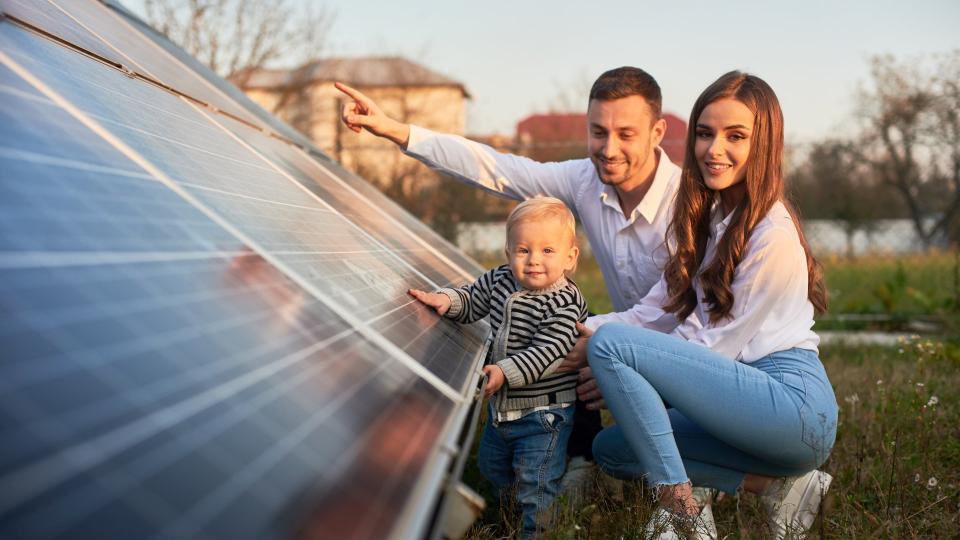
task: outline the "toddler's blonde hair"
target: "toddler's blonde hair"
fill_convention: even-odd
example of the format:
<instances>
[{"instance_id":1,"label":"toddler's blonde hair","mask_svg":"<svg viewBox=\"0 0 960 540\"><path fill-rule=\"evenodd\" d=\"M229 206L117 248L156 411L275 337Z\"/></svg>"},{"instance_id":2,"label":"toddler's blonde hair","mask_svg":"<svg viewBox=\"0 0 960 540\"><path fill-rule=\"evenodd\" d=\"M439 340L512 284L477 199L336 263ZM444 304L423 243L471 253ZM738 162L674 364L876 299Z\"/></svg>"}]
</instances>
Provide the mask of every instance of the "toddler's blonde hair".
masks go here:
<instances>
[{"instance_id":1,"label":"toddler's blonde hair","mask_svg":"<svg viewBox=\"0 0 960 540\"><path fill-rule=\"evenodd\" d=\"M577 246L576 225L574 215L562 201L553 197L537 196L523 201L516 206L509 215L506 222L506 248L510 249L510 234L513 228L519 223L538 220L550 217L558 219L562 228L569 235L571 246ZM573 270L577 269L575 264Z\"/></svg>"}]
</instances>

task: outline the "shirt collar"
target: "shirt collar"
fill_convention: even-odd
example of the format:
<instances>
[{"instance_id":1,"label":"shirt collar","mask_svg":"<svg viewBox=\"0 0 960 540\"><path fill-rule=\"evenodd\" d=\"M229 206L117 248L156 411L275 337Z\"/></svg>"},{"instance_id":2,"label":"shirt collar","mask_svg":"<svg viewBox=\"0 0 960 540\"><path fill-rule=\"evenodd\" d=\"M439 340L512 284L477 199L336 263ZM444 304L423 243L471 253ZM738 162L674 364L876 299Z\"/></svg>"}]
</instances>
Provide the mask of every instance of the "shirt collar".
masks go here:
<instances>
[{"instance_id":1,"label":"shirt collar","mask_svg":"<svg viewBox=\"0 0 960 540\"><path fill-rule=\"evenodd\" d=\"M562 289L568 285L568 279L564 276L562 276L552 284L540 289L528 289L522 286L516 278L514 278L519 290L524 292L526 294L531 294L538 295L551 293Z\"/></svg>"},{"instance_id":2,"label":"shirt collar","mask_svg":"<svg viewBox=\"0 0 960 540\"><path fill-rule=\"evenodd\" d=\"M716 198L711 208L711 227L714 233L715 238L719 239L724 233L731 222L736 209L725 215L722 214L722 206L719 197Z\"/></svg>"},{"instance_id":3,"label":"shirt collar","mask_svg":"<svg viewBox=\"0 0 960 540\"><path fill-rule=\"evenodd\" d=\"M653 223L656 216L662 205L663 199L675 167L665 152L659 146L654 150L659 158L656 172L650 187L642 200L635 210L635 212L639 212L649 223Z\"/></svg>"},{"instance_id":4,"label":"shirt collar","mask_svg":"<svg viewBox=\"0 0 960 540\"><path fill-rule=\"evenodd\" d=\"M618 213L622 213L622 211L619 203L619 199L615 189L611 186L607 184L601 184L600 197L601 203L617 211Z\"/></svg>"}]
</instances>

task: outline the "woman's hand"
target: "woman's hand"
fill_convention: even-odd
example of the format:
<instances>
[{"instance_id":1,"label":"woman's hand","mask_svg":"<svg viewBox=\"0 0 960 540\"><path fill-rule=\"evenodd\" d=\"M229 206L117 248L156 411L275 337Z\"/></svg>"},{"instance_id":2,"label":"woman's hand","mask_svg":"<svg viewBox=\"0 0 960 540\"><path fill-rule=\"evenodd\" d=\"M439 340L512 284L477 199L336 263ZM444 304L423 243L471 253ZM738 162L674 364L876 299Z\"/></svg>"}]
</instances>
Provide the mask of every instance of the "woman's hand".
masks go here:
<instances>
[{"instance_id":1,"label":"woman's hand","mask_svg":"<svg viewBox=\"0 0 960 540\"><path fill-rule=\"evenodd\" d=\"M430 293L414 289L409 289L408 293L420 302L429 307L433 308L439 315L443 316L449 309L451 305L450 299L447 295L439 293Z\"/></svg>"},{"instance_id":2,"label":"woman's hand","mask_svg":"<svg viewBox=\"0 0 960 540\"><path fill-rule=\"evenodd\" d=\"M587 355L587 347L589 339L594 332L581 323L577 323L576 328L579 334L579 339L573 348L567 355L557 368L555 372L565 372L578 370L587 366L588 362Z\"/></svg>"},{"instance_id":3,"label":"woman's hand","mask_svg":"<svg viewBox=\"0 0 960 540\"><path fill-rule=\"evenodd\" d=\"M599 410L607 407L590 367L585 367L579 370L577 391L578 399L585 402L585 405L588 410Z\"/></svg>"},{"instance_id":4,"label":"woman's hand","mask_svg":"<svg viewBox=\"0 0 960 540\"><path fill-rule=\"evenodd\" d=\"M335 87L353 100L344 104L341 111L341 120L352 131L359 133L364 129L377 136L387 138L405 149L409 138L409 125L395 120L384 113L375 102L361 92L342 83L336 82Z\"/></svg>"}]
</instances>

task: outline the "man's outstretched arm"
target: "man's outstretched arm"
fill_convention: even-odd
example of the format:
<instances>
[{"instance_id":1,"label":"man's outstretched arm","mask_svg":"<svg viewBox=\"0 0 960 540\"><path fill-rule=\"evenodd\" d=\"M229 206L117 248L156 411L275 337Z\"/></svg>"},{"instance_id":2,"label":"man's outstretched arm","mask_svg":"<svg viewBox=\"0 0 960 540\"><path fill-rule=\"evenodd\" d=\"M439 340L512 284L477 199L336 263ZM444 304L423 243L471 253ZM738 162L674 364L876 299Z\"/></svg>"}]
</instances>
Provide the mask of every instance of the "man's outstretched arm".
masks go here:
<instances>
[{"instance_id":1,"label":"man's outstretched arm","mask_svg":"<svg viewBox=\"0 0 960 540\"><path fill-rule=\"evenodd\" d=\"M359 91L341 83L335 83L336 88L352 99L341 108L341 119L348 129L358 133L364 131L393 141L407 154L433 169L485 190L520 201L540 194L558 198L576 212L577 194L581 185L593 177L593 168L587 160L549 163L540 163L525 157L501 153L486 145L455 135L442 134L394 120L381 110L373 100Z\"/></svg>"}]
</instances>

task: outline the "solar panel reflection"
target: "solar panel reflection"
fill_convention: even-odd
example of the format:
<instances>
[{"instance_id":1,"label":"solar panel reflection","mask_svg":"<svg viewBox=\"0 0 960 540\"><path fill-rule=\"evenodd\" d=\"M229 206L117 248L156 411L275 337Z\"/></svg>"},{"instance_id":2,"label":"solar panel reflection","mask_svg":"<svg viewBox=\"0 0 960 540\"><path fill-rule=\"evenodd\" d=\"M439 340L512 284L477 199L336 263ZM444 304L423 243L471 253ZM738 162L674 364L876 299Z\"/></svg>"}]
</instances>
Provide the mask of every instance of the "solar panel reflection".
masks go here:
<instances>
[{"instance_id":1,"label":"solar panel reflection","mask_svg":"<svg viewBox=\"0 0 960 540\"><path fill-rule=\"evenodd\" d=\"M0 158L5 159L3 195L0 199L0 252L9 257L12 252L30 252L33 258L81 258L77 252L136 252L145 250L144 237L159 250L189 253L197 250L234 249L237 241L112 147L95 137L61 108L44 97L5 67L0 66L0 91L4 97L0 104ZM22 181L37 178L38 171L43 171L43 181ZM28 255L17 255L21 260Z\"/></svg>"},{"instance_id":2,"label":"solar panel reflection","mask_svg":"<svg viewBox=\"0 0 960 540\"><path fill-rule=\"evenodd\" d=\"M411 287L429 289L449 284L432 282L418 269L292 179L304 173L292 167L268 162L188 103L160 89L141 82L22 31L12 34L11 54L42 81L93 118L184 189L248 238L359 318L371 322L400 308L407 318L422 310L405 292ZM401 326L395 317L392 325L383 328L385 336L403 349L411 345L411 336L426 334L417 346L421 355L413 356L455 388L462 388L470 371L465 360L482 342L477 329L442 329L453 323L443 322L424 332L423 325L414 318ZM451 334L470 335L472 343L461 346L446 343ZM233 129L246 130L246 136L265 146L265 137L237 123ZM453 356L441 358L431 352L431 342Z\"/></svg>"},{"instance_id":3,"label":"solar panel reflection","mask_svg":"<svg viewBox=\"0 0 960 540\"><path fill-rule=\"evenodd\" d=\"M184 65L211 85L230 98L238 105L257 117L263 123L286 139L304 147L312 146L311 142L301 134L263 109L244 94L236 87L218 76L207 67L163 36L128 12L123 6L112 0L105 0L105 4L145 37L158 45ZM323 159L330 159L324 155Z\"/></svg>"},{"instance_id":4,"label":"solar panel reflection","mask_svg":"<svg viewBox=\"0 0 960 540\"><path fill-rule=\"evenodd\" d=\"M0 9L5 15L9 15L90 52L118 64L131 65L130 59L109 45L73 19L67 16L53 4L46 0L0 0Z\"/></svg>"},{"instance_id":5,"label":"solar panel reflection","mask_svg":"<svg viewBox=\"0 0 960 540\"><path fill-rule=\"evenodd\" d=\"M384 223L338 193L335 182L301 153L233 121L213 119L183 99L12 25L0 22L0 343L0 537L261 538L315 533L330 538L381 538L390 535L406 500L436 456L438 435L445 430L457 404L393 353L346 321L329 302L359 314L368 325L461 392L481 344L480 334L444 323L405 296L406 287L443 284L463 274L403 230L378 230ZM77 120L80 114L106 130L95 133ZM20 78L28 74L44 92Z\"/></svg>"},{"instance_id":6,"label":"solar panel reflection","mask_svg":"<svg viewBox=\"0 0 960 540\"><path fill-rule=\"evenodd\" d=\"M297 148L223 117L215 120L327 204L337 212L358 225L378 242L388 248L392 254L404 260L411 266L423 272L424 276L438 286L465 284L470 274L442 256L435 246L418 237L382 208L363 196L345 181L332 175L325 166Z\"/></svg>"},{"instance_id":7,"label":"solar panel reflection","mask_svg":"<svg viewBox=\"0 0 960 540\"><path fill-rule=\"evenodd\" d=\"M16 32L13 36L24 49L12 50L12 55L46 84L102 124L134 151L154 165L198 200L241 230L262 247L289 259L291 266L302 266L305 259L317 263L316 273L332 279L328 291L364 315L382 312L388 302L403 298L400 282L426 283L409 268L403 268L367 235L261 159L185 102L164 91L139 82L26 33ZM381 287L370 286L374 279Z\"/></svg>"},{"instance_id":8,"label":"solar panel reflection","mask_svg":"<svg viewBox=\"0 0 960 540\"><path fill-rule=\"evenodd\" d=\"M202 77L172 56L164 49L130 25L114 11L95 0L54 0L58 6L96 34L106 40L141 68L145 74L182 93L211 105L216 108L260 127L266 127L266 124Z\"/></svg>"},{"instance_id":9,"label":"solar panel reflection","mask_svg":"<svg viewBox=\"0 0 960 540\"><path fill-rule=\"evenodd\" d=\"M343 182L329 175L324 168L297 149L240 124L222 118L216 120L282 171L301 184L340 214L358 225L386 250L383 255L396 257L429 281L430 288L465 283L463 270L455 266L432 246L425 246L421 240ZM372 326L461 392L469 374L470 363L466 361L481 345L489 328L484 324L463 327L434 317L418 304L414 303L387 310L384 315L372 320ZM379 264L359 265L364 262L359 255L342 260L371 287L380 288L384 284L378 283L381 273L369 271ZM411 281L404 281L399 284L403 292Z\"/></svg>"}]
</instances>

